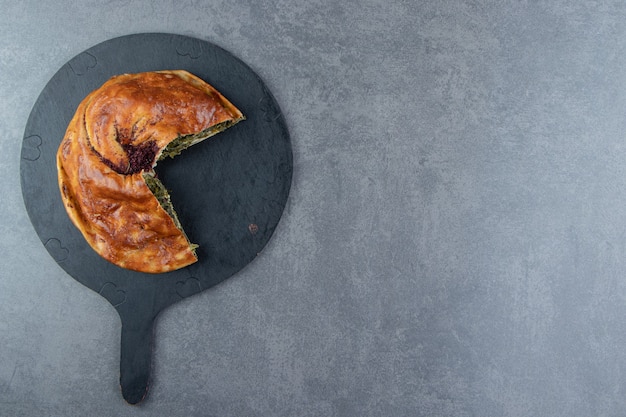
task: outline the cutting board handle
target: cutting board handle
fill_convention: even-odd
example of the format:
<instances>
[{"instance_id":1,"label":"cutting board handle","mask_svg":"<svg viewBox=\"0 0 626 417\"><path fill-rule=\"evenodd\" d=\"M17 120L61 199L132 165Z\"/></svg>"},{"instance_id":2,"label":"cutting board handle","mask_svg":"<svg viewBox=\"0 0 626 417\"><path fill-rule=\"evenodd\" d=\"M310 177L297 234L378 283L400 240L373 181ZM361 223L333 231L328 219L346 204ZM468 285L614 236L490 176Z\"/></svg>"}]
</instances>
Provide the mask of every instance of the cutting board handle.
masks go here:
<instances>
[{"instance_id":1,"label":"cutting board handle","mask_svg":"<svg viewBox=\"0 0 626 417\"><path fill-rule=\"evenodd\" d=\"M143 400L147 393L150 381L152 353L153 333L154 318L148 318L141 320L136 319L138 318L126 319L122 315L120 375L120 383L123 396L126 401L130 404L137 404Z\"/></svg>"}]
</instances>

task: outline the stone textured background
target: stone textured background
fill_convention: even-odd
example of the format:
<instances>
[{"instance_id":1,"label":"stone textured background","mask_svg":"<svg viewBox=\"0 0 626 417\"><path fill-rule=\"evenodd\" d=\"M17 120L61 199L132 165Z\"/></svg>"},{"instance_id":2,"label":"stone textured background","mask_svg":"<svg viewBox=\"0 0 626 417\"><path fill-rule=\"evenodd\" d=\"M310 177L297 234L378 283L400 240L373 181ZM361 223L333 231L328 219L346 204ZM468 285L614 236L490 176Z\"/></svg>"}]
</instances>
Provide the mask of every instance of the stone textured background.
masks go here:
<instances>
[{"instance_id":1,"label":"stone textured background","mask_svg":"<svg viewBox=\"0 0 626 417\"><path fill-rule=\"evenodd\" d=\"M626 407L626 5L620 1L511 0L425 1L242 1L0 1L4 21L0 27L0 190L2 208L0 258L0 416L500 416L625 416ZM115 311L103 298L78 283L55 264L35 234L23 206L19 178L20 152L24 126L37 96L57 69L83 50L110 38L137 32L169 32L190 35L216 43L248 63L268 84L284 112L292 137L295 173L290 199L276 234L261 256L235 277L164 312L156 326L153 383L148 399L139 407L128 406L119 395L118 376L120 323Z\"/></svg>"}]
</instances>

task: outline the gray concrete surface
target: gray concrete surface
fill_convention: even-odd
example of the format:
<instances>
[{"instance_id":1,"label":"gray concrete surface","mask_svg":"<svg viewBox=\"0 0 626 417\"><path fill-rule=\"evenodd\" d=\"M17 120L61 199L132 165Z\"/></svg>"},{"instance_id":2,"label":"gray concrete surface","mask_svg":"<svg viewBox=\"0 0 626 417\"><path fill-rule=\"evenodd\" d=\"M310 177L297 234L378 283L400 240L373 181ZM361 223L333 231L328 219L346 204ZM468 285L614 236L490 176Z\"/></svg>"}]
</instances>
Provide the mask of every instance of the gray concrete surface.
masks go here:
<instances>
[{"instance_id":1,"label":"gray concrete surface","mask_svg":"<svg viewBox=\"0 0 626 417\"><path fill-rule=\"evenodd\" d=\"M0 1L3 19L0 29L0 193L2 200L0 279L0 416L512 416L626 416L626 5L622 2L574 1L399 1L189 1ZM284 112L293 140L295 173L290 201L272 242L253 264L218 287L173 306L161 316L155 332L154 381L148 398L139 408L125 404L118 389L119 321L115 311L105 300L64 273L49 256L35 234L23 206L19 178L20 151L24 125L39 92L59 67L81 51L109 38L137 32L169 32L191 35L216 43L243 59L266 81Z\"/></svg>"}]
</instances>

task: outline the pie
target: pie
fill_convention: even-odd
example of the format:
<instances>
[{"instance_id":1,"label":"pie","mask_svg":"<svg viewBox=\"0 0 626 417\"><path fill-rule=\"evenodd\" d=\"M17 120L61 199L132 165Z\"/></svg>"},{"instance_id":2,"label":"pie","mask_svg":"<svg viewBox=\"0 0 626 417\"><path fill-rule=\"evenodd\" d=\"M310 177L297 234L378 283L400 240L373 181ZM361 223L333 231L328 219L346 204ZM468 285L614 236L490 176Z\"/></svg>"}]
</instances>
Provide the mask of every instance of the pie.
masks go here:
<instances>
[{"instance_id":1,"label":"pie","mask_svg":"<svg viewBox=\"0 0 626 417\"><path fill-rule=\"evenodd\" d=\"M153 169L160 159L177 156L181 151L230 127L245 118L239 110L211 85L187 71L171 70L118 75L111 78L81 101L70 123L57 152L58 180L62 201L71 220L94 250L105 259L123 268L148 273L160 273L180 269L197 261L196 248L188 239L176 215L168 193Z\"/></svg>"}]
</instances>

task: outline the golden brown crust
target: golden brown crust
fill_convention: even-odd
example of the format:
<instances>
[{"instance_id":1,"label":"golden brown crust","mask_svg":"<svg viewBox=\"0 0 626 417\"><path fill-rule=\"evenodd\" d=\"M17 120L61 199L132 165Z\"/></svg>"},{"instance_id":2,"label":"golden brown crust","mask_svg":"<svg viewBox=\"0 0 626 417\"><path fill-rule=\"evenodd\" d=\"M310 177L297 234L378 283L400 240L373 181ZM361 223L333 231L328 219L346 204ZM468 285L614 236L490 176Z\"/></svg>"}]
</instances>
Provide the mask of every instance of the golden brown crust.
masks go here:
<instances>
[{"instance_id":1,"label":"golden brown crust","mask_svg":"<svg viewBox=\"0 0 626 417\"><path fill-rule=\"evenodd\" d=\"M157 273L175 270L196 262L197 258L186 237L159 203L144 181L143 172L151 170L160 152L173 140L179 136L196 133L227 121L235 123L243 118L242 114L215 89L195 76L184 71L161 71L135 74L126 74L114 77L86 97L80 104L68 127L57 153L58 180L62 198L69 216L93 249L107 260L121 267L143 272Z\"/></svg>"}]
</instances>

